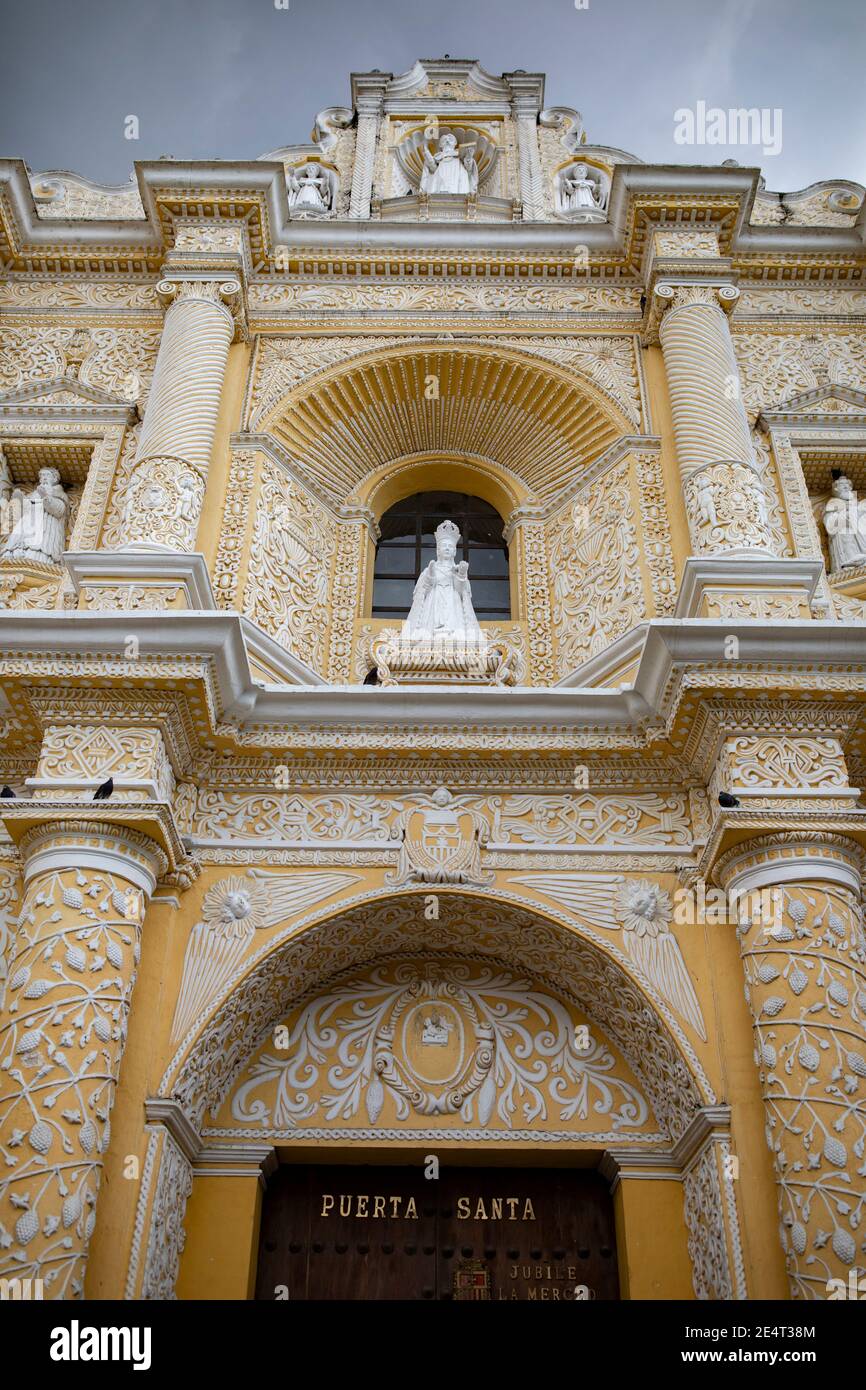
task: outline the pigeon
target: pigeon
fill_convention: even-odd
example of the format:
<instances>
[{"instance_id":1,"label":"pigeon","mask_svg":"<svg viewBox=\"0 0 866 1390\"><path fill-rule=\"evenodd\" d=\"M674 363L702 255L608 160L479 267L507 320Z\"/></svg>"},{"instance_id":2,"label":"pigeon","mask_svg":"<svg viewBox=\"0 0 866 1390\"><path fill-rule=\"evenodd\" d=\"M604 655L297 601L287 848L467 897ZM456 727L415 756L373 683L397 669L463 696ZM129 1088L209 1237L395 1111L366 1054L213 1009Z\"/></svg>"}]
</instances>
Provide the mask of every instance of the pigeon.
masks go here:
<instances>
[{"instance_id":1,"label":"pigeon","mask_svg":"<svg viewBox=\"0 0 866 1390\"><path fill-rule=\"evenodd\" d=\"M5 798L15 798L16 794L8 785L4 785L0 791L0 797Z\"/></svg>"},{"instance_id":2,"label":"pigeon","mask_svg":"<svg viewBox=\"0 0 866 1390\"><path fill-rule=\"evenodd\" d=\"M107 799L112 795L114 788L113 778L110 775L109 778L98 787L94 793L93 800L102 800Z\"/></svg>"},{"instance_id":3,"label":"pigeon","mask_svg":"<svg viewBox=\"0 0 866 1390\"><path fill-rule=\"evenodd\" d=\"M734 808L740 806L740 802L738 798L731 794L725 791L720 791L718 795L718 803L724 808Z\"/></svg>"}]
</instances>

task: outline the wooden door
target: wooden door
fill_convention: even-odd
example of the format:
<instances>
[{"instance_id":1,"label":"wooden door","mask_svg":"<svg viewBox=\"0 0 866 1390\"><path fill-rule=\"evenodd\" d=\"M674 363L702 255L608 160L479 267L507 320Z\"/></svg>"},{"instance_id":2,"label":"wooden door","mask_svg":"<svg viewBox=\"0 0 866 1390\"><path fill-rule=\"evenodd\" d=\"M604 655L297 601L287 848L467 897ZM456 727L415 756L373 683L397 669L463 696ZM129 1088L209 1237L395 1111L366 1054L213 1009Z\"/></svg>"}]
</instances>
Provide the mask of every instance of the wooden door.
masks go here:
<instances>
[{"instance_id":1,"label":"wooden door","mask_svg":"<svg viewBox=\"0 0 866 1390\"><path fill-rule=\"evenodd\" d=\"M422 1167L314 1166L283 1165L272 1177L264 1200L256 1297L261 1299L328 1300L451 1299L455 1292L455 1275L496 1301L571 1302L586 1296L604 1299L619 1298L612 1204L606 1184L594 1173L567 1169L441 1168L439 1180L425 1180Z\"/></svg>"}]
</instances>

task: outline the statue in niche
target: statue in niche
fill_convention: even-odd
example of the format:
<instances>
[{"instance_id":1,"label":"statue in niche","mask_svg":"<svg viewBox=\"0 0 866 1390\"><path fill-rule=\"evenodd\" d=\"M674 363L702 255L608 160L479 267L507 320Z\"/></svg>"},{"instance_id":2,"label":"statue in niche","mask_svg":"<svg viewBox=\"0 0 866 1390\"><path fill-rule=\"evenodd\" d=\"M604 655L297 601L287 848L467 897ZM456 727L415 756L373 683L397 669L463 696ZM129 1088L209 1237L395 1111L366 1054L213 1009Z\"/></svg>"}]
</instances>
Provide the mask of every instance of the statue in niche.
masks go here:
<instances>
[{"instance_id":1,"label":"statue in niche","mask_svg":"<svg viewBox=\"0 0 866 1390\"><path fill-rule=\"evenodd\" d=\"M848 476L841 474L833 479L832 493L823 510L822 519L827 534L831 561L831 572L835 573L847 567L866 565L866 498L859 500Z\"/></svg>"},{"instance_id":2,"label":"statue in niche","mask_svg":"<svg viewBox=\"0 0 866 1390\"><path fill-rule=\"evenodd\" d=\"M329 211L331 197L330 184L326 173L318 165L310 164L297 172L288 170L289 202L290 210L295 213L307 212L322 213Z\"/></svg>"},{"instance_id":3,"label":"statue in niche","mask_svg":"<svg viewBox=\"0 0 866 1390\"><path fill-rule=\"evenodd\" d=\"M592 211L596 212L602 209L602 193L594 181L588 177L588 166L584 163L579 163L563 175L561 186L561 194L563 211L573 213Z\"/></svg>"},{"instance_id":4,"label":"statue in niche","mask_svg":"<svg viewBox=\"0 0 866 1390\"><path fill-rule=\"evenodd\" d=\"M423 146L424 170L420 182L420 191L429 194L476 194L478 187L478 168L474 156L475 144L459 146L455 135L446 132L440 137L436 153L431 153L427 146Z\"/></svg>"},{"instance_id":5,"label":"statue in niche","mask_svg":"<svg viewBox=\"0 0 866 1390\"><path fill-rule=\"evenodd\" d=\"M11 515L12 509L10 504L14 489L14 485L10 473L8 463L0 447L0 537L5 536L14 524Z\"/></svg>"},{"instance_id":6,"label":"statue in niche","mask_svg":"<svg viewBox=\"0 0 866 1390\"><path fill-rule=\"evenodd\" d=\"M484 639L473 608L467 561L455 562L461 532L451 520L445 520L436 529L436 559L430 561L419 577L414 588L411 608L403 627L404 636L412 640L457 640L462 643L481 643Z\"/></svg>"},{"instance_id":7,"label":"statue in niche","mask_svg":"<svg viewBox=\"0 0 866 1390\"><path fill-rule=\"evenodd\" d=\"M40 469L38 485L28 494L17 488L13 490L13 502L18 502L21 507L21 514L0 551L0 558L59 565L65 546L65 532L70 503L56 467Z\"/></svg>"}]
</instances>

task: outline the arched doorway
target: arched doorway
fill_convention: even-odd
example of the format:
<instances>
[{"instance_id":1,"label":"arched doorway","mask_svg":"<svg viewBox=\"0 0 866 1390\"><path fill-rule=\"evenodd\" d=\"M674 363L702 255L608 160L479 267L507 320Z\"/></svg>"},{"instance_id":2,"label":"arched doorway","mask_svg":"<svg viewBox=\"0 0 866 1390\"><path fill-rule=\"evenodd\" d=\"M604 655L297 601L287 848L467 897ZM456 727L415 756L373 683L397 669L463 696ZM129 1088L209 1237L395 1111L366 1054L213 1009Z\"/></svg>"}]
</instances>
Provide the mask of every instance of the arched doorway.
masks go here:
<instances>
[{"instance_id":1,"label":"arched doorway","mask_svg":"<svg viewBox=\"0 0 866 1390\"><path fill-rule=\"evenodd\" d=\"M641 1276L637 1255L661 1218L665 1223L666 1297L689 1297L693 1286L713 1285L712 1297L731 1296L726 1227L715 1156L724 1122L693 1050L669 1010L630 977L617 950L509 895L457 888L439 893L440 917L431 921L418 891L365 894L333 915L290 924L249 960L188 1035L160 1089L168 1104L178 1107L201 1137L179 1295L193 1298L205 1272L212 1288L214 1232L227 1209L225 1183L246 1195L234 1273L223 1296L254 1297L259 1260L261 1177L290 1160L296 1171L275 1186L307 1183L307 1210L348 1222L384 1220L405 1181L424 1182L423 1163L433 1153L447 1174L436 1213L433 1233L377 1232L376 1287L382 1287L382 1246L431 1245L437 1257L417 1281L418 1297L453 1295L455 1263L442 1249L460 1250L456 1220L474 1223L465 1247L489 1266L490 1286L510 1296L511 1265L518 1264L515 1286L554 1287L557 1261L569 1280L571 1246L610 1262L615 1248L624 1295L640 1297ZM587 1244L583 1226L535 1208L545 1168L570 1213L590 1211L588 1172L614 1189L615 1244L602 1202L595 1237ZM326 1242L308 1222L306 1236L267 1225L263 1239L306 1261L306 1266ZM507 1198L530 1200L537 1223L521 1240L509 1239ZM441 1034L455 1035L459 1025L470 1038L459 1066L449 1068ZM596 1296L616 1297L618 1285L597 1272ZM343 1229L330 1237L330 1260L339 1258L335 1246L352 1244ZM415 1004L427 1002L417 1014L413 1044L404 1024ZM353 1183L321 1169L355 1168ZM463 1019L443 1015L459 996ZM418 1085L418 1057L423 1055L429 1079ZM523 1281L522 1265L533 1263L533 1280ZM406 1202L398 1204L393 1220L407 1218ZM374 1245L366 1231L353 1245Z\"/></svg>"}]
</instances>

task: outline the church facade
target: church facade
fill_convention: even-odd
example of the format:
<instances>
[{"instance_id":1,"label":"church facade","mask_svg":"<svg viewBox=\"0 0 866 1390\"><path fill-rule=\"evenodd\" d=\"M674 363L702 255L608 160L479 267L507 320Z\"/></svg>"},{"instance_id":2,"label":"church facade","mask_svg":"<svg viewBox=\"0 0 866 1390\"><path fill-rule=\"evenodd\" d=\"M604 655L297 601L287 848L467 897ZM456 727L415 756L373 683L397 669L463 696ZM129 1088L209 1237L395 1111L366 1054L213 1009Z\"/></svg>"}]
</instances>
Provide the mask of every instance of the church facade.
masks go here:
<instances>
[{"instance_id":1,"label":"church facade","mask_svg":"<svg viewBox=\"0 0 866 1390\"><path fill-rule=\"evenodd\" d=\"M0 1279L41 1281L45 1298L825 1299L866 1265L866 949L863 930L866 553L866 304L863 187L838 178L780 195L751 166L654 165L590 139L576 109L545 106L543 76L437 59L400 74L353 74L350 104L319 112L310 139L243 163L144 161L121 189L0 161L0 522L0 781Z\"/></svg>"}]
</instances>

